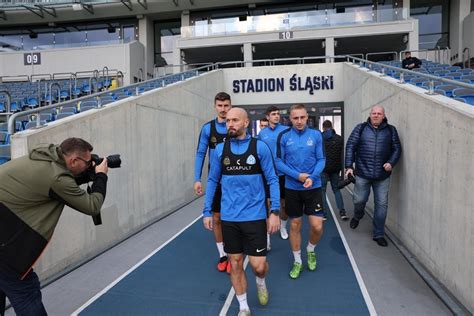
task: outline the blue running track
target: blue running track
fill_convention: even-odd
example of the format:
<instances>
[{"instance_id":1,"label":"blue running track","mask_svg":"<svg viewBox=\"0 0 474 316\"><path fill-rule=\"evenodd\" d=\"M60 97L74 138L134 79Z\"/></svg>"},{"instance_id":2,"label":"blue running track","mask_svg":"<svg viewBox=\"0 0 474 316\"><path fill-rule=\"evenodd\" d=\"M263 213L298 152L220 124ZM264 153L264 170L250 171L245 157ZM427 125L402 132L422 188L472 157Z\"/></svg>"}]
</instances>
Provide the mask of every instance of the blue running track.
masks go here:
<instances>
[{"instance_id":1,"label":"blue running track","mask_svg":"<svg viewBox=\"0 0 474 316\"><path fill-rule=\"evenodd\" d=\"M216 271L217 253L212 233L204 230L201 219L197 221L173 240L113 286L80 312L81 316L94 315L219 315L230 291L231 285L228 274ZM293 262L289 241L280 239L279 234L272 235L272 249L267 257L270 265L270 270L266 280L270 296L269 304L263 308L257 302L255 280L249 265L247 269L248 285L248 302L253 315L370 315L369 311L350 261L333 219L330 216L324 225L324 235L316 249L318 266L315 272L308 271L305 264L308 227L306 221L303 230L302 254L305 268L297 281L290 279L288 274ZM238 303L234 297L226 315L238 315Z\"/></svg>"}]
</instances>

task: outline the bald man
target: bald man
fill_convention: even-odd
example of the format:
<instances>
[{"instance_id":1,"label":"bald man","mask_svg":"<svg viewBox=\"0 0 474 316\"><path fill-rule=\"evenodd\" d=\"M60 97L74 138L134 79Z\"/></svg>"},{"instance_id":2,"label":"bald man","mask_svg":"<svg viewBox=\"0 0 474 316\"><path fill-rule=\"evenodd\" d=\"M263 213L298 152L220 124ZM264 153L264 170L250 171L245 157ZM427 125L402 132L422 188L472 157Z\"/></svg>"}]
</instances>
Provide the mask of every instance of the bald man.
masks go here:
<instances>
[{"instance_id":1,"label":"bald man","mask_svg":"<svg viewBox=\"0 0 474 316\"><path fill-rule=\"evenodd\" d=\"M244 267L244 256L247 255L256 278L258 299L261 305L267 305L269 297L265 279L269 267L266 260L267 246L266 236L279 230L280 226L279 211L280 207L279 194L279 184L274 167L272 154L269 148L264 142L251 137L247 133L249 121L246 111L240 108L233 108L227 113L226 120L228 135L224 143L218 144L211 158L211 166L207 186L207 191L203 215L204 227L209 230L213 230L212 202L217 186L221 183L222 194L221 205L221 222L225 252L230 256L231 266L230 278L238 300L240 308L239 315L250 315L250 311L247 301L247 282ZM271 213L267 221L267 215L265 189L265 180L270 189Z\"/></svg>"},{"instance_id":2,"label":"bald man","mask_svg":"<svg viewBox=\"0 0 474 316\"><path fill-rule=\"evenodd\" d=\"M355 185L353 198L354 206L354 216L351 220L350 225L351 229L356 229L360 221L364 215L365 206L369 196L371 186L374 193L373 239L379 246L386 247L389 245L384 237L384 227L387 214L390 176L393 169L400 157L402 149L396 128L388 123L383 106L376 105L371 109L369 117L366 122L357 125L352 132L346 144L346 155L345 160L346 176L355 174L356 181Z\"/></svg>"}]
</instances>

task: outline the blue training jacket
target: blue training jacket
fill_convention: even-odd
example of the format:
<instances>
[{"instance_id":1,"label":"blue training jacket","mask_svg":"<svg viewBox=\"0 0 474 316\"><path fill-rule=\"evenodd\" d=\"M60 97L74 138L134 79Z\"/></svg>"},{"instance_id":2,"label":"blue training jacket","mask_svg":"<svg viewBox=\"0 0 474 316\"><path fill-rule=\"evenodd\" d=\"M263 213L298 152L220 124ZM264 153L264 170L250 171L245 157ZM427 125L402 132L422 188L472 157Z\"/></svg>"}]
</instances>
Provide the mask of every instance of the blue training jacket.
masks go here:
<instances>
[{"instance_id":1,"label":"blue training jacket","mask_svg":"<svg viewBox=\"0 0 474 316\"><path fill-rule=\"evenodd\" d=\"M278 170L285 174L285 187L292 190L308 190L321 187L321 182L320 175L325 166L325 158L323 150L323 143L321 131L306 127L302 132L293 127L285 131L281 132L279 137L276 163ZM298 179L300 173L308 173L313 182L312 187L306 189Z\"/></svg>"},{"instance_id":2,"label":"blue training jacket","mask_svg":"<svg viewBox=\"0 0 474 316\"><path fill-rule=\"evenodd\" d=\"M269 124L269 126L261 130L257 138L265 142L269 147L272 152L274 158L276 159L277 147L277 140L280 133L290 128L290 127L280 124L276 124L274 128L272 128ZM284 174L277 170L277 174L278 176L282 176Z\"/></svg>"},{"instance_id":3,"label":"blue training jacket","mask_svg":"<svg viewBox=\"0 0 474 316\"><path fill-rule=\"evenodd\" d=\"M210 122L204 124L200 132L199 141L196 154L195 165L195 182L201 181L202 170L209 144L210 135L211 131ZM215 120L216 125L216 129L219 134L227 134L227 129L225 122L221 123L218 122L217 117ZM209 159L211 160L213 149L209 148Z\"/></svg>"},{"instance_id":4,"label":"blue training jacket","mask_svg":"<svg viewBox=\"0 0 474 316\"><path fill-rule=\"evenodd\" d=\"M265 191L263 178L261 174L241 175L235 175L231 176L222 174L222 159L224 143L219 143L211 157L211 167L207 184L207 191L203 213L204 217L210 217L213 199L217 185L220 181L222 189L221 210L221 219L227 221L239 222L259 220L267 218L267 213ZM271 210L280 209L280 195L278 177L276 176L274 162L270 149L264 142L257 140L257 154L263 174L270 189ZM241 140L233 138L230 141L230 148L233 154L243 154L247 151L251 138L248 134L245 139Z\"/></svg>"}]
</instances>

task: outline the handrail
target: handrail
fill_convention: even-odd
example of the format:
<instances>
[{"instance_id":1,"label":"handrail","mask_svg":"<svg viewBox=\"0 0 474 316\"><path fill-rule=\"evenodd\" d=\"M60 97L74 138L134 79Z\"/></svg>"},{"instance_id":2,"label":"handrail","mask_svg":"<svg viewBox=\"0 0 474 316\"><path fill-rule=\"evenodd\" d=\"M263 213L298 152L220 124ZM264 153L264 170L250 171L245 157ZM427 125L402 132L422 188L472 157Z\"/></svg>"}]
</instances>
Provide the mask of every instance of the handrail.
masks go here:
<instances>
[{"instance_id":1,"label":"handrail","mask_svg":"<svg viewBox=\"0 0 474 316\"><path fill-rule=\"evenodd\" d=\"M5 78L19 78L26 77L27 81L31 82L30 76L28 75L12 75L8 76L2 76L1 78L3 82L4 83L11 82L26 81L24 80L16 80L8 81L4 81Z\"/></svg>"},{"instance_id":2,"label":"handrail","mask_svg":"<svg viewBox=\"0 0 474 316\"><path fill-rule=\"evenodd\" d=\"M97 88L99 82L97 77L94 76L89 78L89 95L94 94L92 93L93 89L92 81L95 80L96 84L94 89L94 93L97 92L98 89Z\"/></svg>"},{"instance_id":3,"label":"handrail","mask_svg":"<svg viewBox=\"0 0 474 316\"><path fill-rule=\"evenodd\" d=\"M350 61L351 59L359 61L362 64L378 65L382 67L382 72L384 73L385 68L394 70L400 72L410 74L416 74L416 76L425 77L433 80L430 81L440 81L459 86L469 89L473 89L474 91L474 84L469 84L462 82L450 79L446 79L442 77L439 77L419 72L414 72L411 70L409 70L401 68L370 61L361 59L355 57L349 56L347 56L347 60Z\"/></svg>"},{"instance_id":4,"label":"handrail","mask_svg":"<svg viewBox=\"0 0 474 316\"><path fill-rule=\"evenodd\" d=\"M30 81L32 82L34 78L38 77L39 78L41 79L39 80L46 78L44 77L48 77L50 81L51 79L52 81L52 75L50 74L34 74L30 76Z\"/></svg>"},{"instance_id":5,"label":"handrail","mask_svg":"<svg viewBox=\"0 0 474 316\"><path fill-rule=\"evenodd\" d=\"M469 66L468 67L468 68L472 68L470 66L471 62L470 53L470 49L469 47L465 47L462 52L462 67L463 69L466 68L466 64ZM467 63L464 62L464 57L466 50L467 52Z\"/></svg>"},{"instance_id":6,"label":"handrail","mask_svg":"<svg viewBox=\"0 0 474 316\"><path fill-rule=\"evenodd\" d=\"M102 70L102 77L107 78L108 78L109 74L109 68L106 66L104 66Z\"/></svg>"},{"instance_id":7,"label":"handrail","mask_svg":"<svg viewBox=\"0 0 474 316\"><path fill-rule=\"evenodd\" d=\"M40 106L41 102L41 82L44 81L45 81L45 95L47 94L48 86L47 88L47 83L45 78L41 78L37 81L38 85L38 102Z\"/></svg>"},{"instance_id":8,"label":"handrail","mask_svg":"<svg viewBox=\"0 0 474 316\"><path fill-rule=\"evenodd\" d=\"M395 51L388 51L386 52L380 52L368 53L365 55L365 59L368 60L369 60L368 57L370 56L383 55L392 54L394 55L394 59L392 60L396 60L398 56L397 57L398 53Z\"/></svg>"},{"instance_id":9,"label":"handrail","mask_svg":"<svg viewBox=\"0 0 474 316\"><path fill-rule=\"evenodd\" d=\"M57 82L51 82L49 86L49 94L48 92L49 98L49 104L50 106L53 102L52 101L52 89L53 87L57 87L58 95L57 94L59 102L60 101L61 87Z\"/></svg>"},{"instance_id":10,"label":"handrail","mask_svg":"<svg viewBox=\"0 0 474 316\"><path fill-rule=\"evenodd\" d=\"M89 99L92 97L99 97L106 94L111 92L108 90L106 91L99 92L92 95L88 95L75 99L68 100L63 102L42 107L15 113L9 118L8 123L8 131L12 136L15 132L15 119L20 116L37 113L58 107L61 107L70 104L75 103ZM169 77L172 77L176 75L171 75L153 79L142 82L131 84L126 87L131 89L146 84L156 81L161 81ZM200 70L202 68L195 68L194 71ZM123 79L123 73L120 71L118 71L122 76ZM138 88L134 90L138 92ZM206 67L202 67L203 69Z\"/></svg>"},{"instance_id":11,"label":"handrail","mask_svg":"<svg viewBox=\"0 0 474 316\"><path fill-rule=\"evenodd\" d=\"M116 73L117 79L117 83L121 85L118 85L121 86L119 87L123 86L124 80L124 75L122 71L117 71L117 75ZM119 78L123 79L122 80L121 84L120 83L118 79Z\"/></svg>"},{"instance_id":12,"label":"handrail","mask_svg":"<svg viewBox=\"0 0 474 316\"><path fill-rule=\"evenodd\" d=\"M74 73L70 72L64 72L62 73L53 73L52 78L53 80L57 79L58 76L64 75L68 75L67 79L68 79L74 76Z\"/></svg>"}]
</instances>

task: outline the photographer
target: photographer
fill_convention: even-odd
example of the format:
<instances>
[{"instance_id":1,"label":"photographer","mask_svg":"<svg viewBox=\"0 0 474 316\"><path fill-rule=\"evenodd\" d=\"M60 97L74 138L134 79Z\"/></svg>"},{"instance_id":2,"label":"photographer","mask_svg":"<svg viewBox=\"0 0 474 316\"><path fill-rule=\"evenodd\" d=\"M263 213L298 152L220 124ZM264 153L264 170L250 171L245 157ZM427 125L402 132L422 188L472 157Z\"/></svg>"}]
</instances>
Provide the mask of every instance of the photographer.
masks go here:
<instances>
[{"instance_id":1,"label":"photographer","mask_svg":"<svg viewBox=\"0 0 474 316\"><path fill-rule=\"evenodd\" d=\"M68 138L60 144L34 148L27 156L20 157L0 166L0 315L3 315L5 296L8 297L17 315L47 315L42 303L39 280L32 268L49 242L65 205L85 214L93 216L98 216L106 195L107 174L108 170L106 158L96 166L91 154L93 147L82 138ZM93 180L89 193L78 186Z\"/></svg>"},{"instance_id":2,"label":"photographer","mask_svg":"<svg viewBox=\"0 0 474 316\"><path fill-rule=\"evenodd\" d=\"M386 247L388 244L384 237L384 227L387 214L390 176L393 168L400 158L402 148L400 142L396 128L392 125L388 124L383 107L379 106L375 106L370 110L370 115L367 121L356 126L352 132L347 142L345 163L346 169L346 176L354 176L353 165L355 163L356 177L353 200L354 204L354 216L350 222L350 228L355 229L364 215L364 209L370 193L371 186L374 193L373 239L379 246Z\"/></svg>"}]
</instances>

